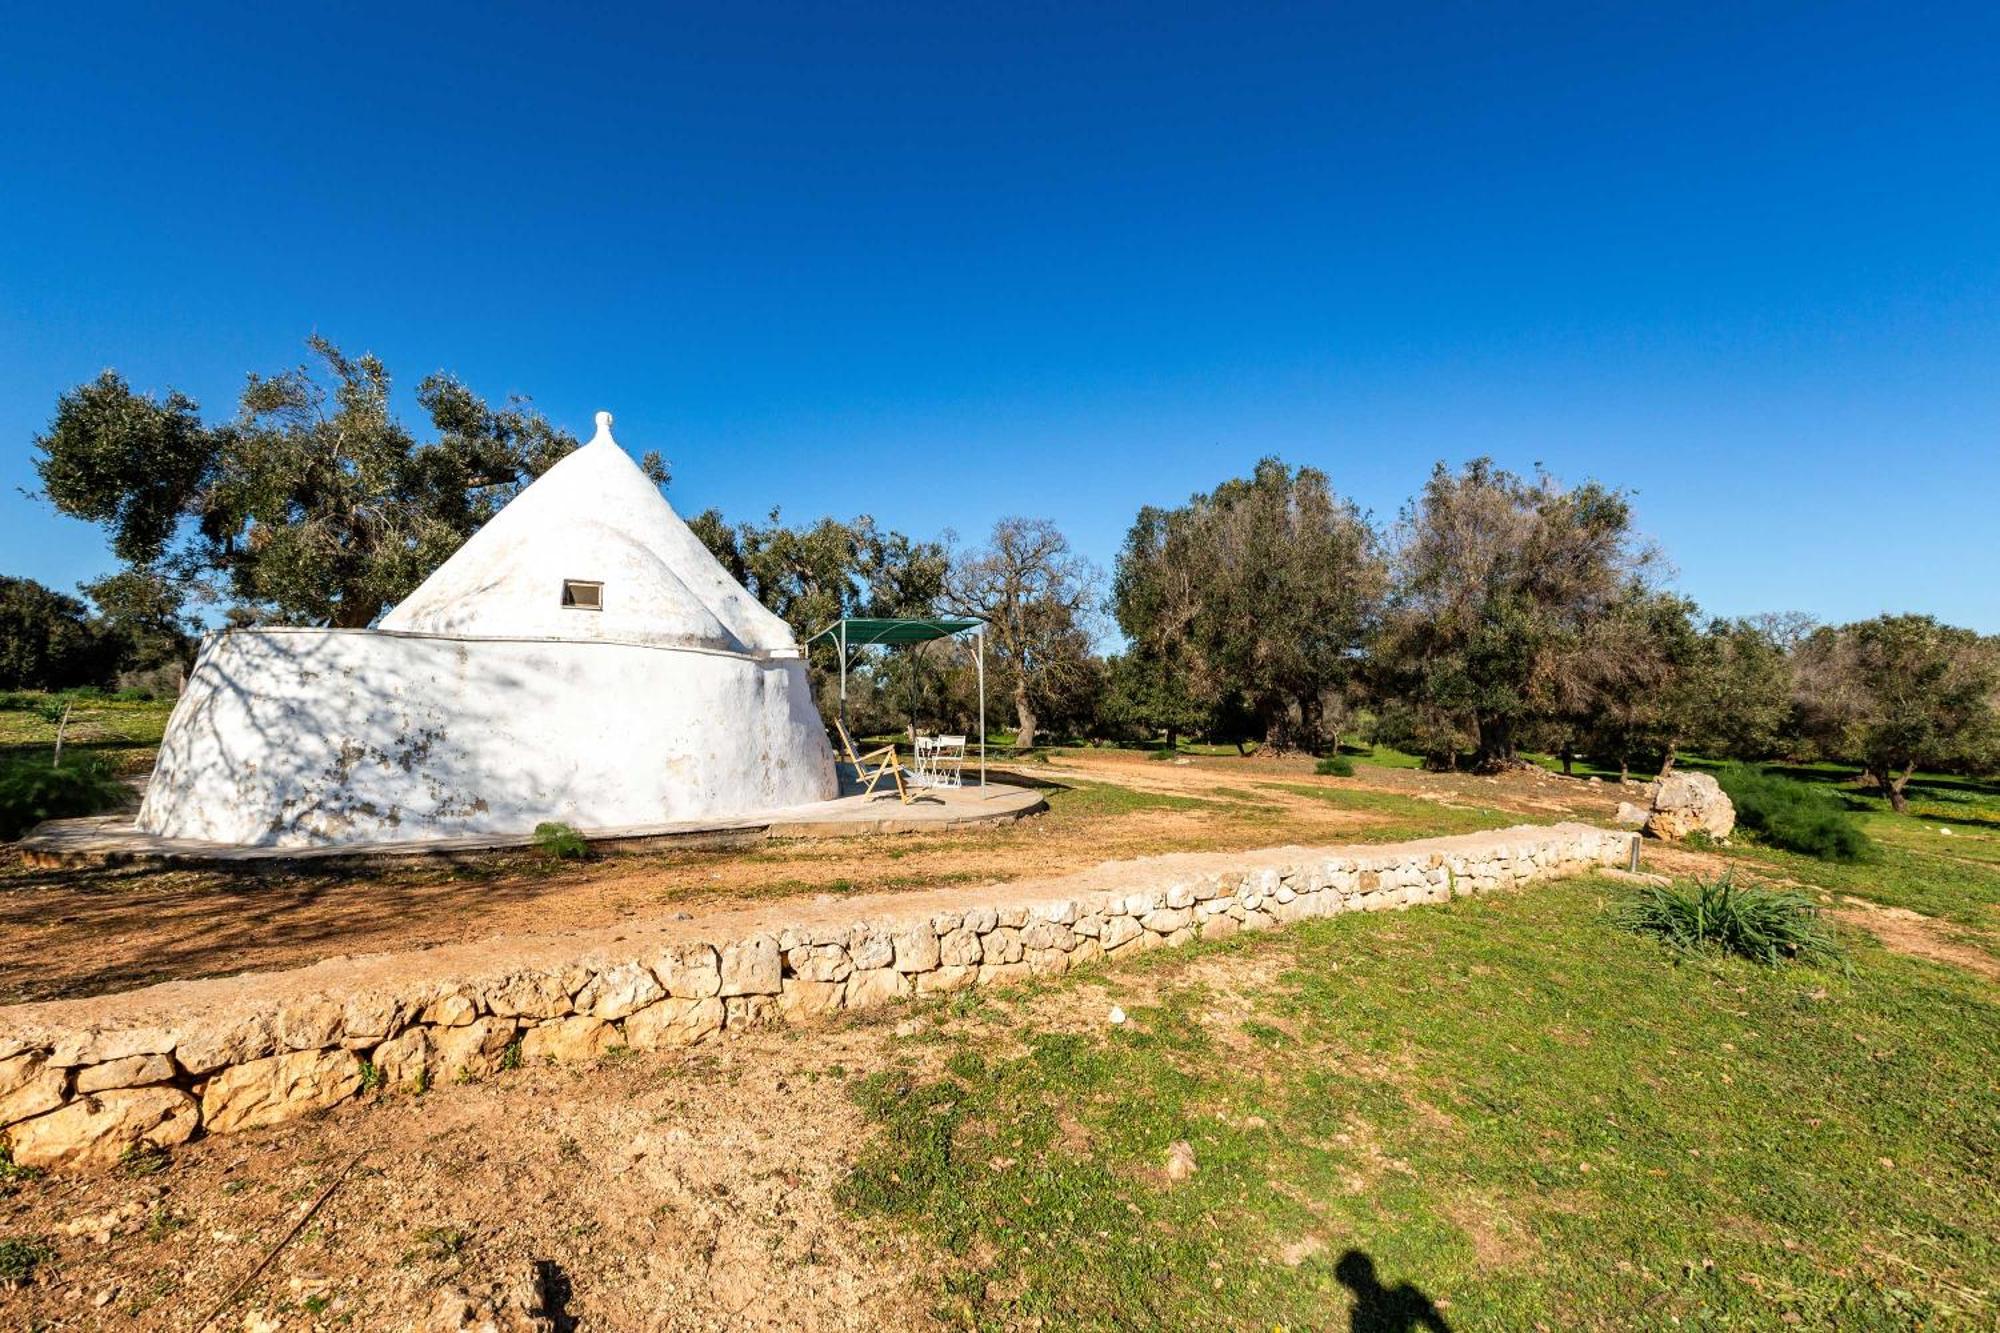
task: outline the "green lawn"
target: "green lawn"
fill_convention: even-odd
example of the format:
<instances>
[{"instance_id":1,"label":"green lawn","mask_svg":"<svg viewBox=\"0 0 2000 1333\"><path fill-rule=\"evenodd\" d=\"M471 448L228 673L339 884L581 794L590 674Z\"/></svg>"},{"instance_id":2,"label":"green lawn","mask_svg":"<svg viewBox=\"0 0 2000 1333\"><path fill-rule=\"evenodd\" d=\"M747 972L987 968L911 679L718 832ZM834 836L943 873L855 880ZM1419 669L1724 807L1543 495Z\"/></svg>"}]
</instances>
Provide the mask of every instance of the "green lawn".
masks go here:
<instances>
[{"instance_id":1,"label":"green lawn","mask_svg":"<svg viewBox=\"0 0 2000 1333\"><path fill-rule=\"evenodd\" d=\"M1963 936L2000 955L2000 781L1922 774L1910 783L1910 814L1894 814L1880 795L1855 786L1856 770L1832 765L1770 766L1770 771L1831 786L1881 850L1879 859L1861 864L1834 864L1758 846L1745 839L1728 854L1754 862L1759 868L1833 892L1921 912L1961 927Z\"/></svg>"},{"instance_id":2,"label":"green lawn","mask_svg":"<svg viewBox=\"0 0 2000 1333\"><path fill-rule=\"evenodd\" d=\"M72 704L64 735L65 753L89 753L101 756L119 773L147 772L175 701L125 701L85 693L67 696L14 691L0 696L0 764L50 759L65 698Z\"/></svg>"},{"instance_id":3,"label":"green lawn","mask_svg":"<svg viewBox=\"0 0 2000 1333\"><path fill-rule=\"evenodd\" d=\"M1395 1290L1406 1314L1430 1299L1453 1328L1992 1328L2000 1317L2000 1071L2000 1008L1988 983L1851 938L1851 969L1769 969L1729 959L1682 962L1607 923L1607 906L1630 888L1591 878L1398 914L1341 917L1044 985L1036 1012L1078 1014L1083 1032L1057 1032L992 998L963 997L913 1042L942 1042L943 1074L890 1071L858 1087L881 1132L844 1191L849 1206L931 1237L952 1258L938 1313L969 1326L1346 1328L1361 1253L1384 1285L1354 1328L1397 1328ZM1174 1140L1192 1144L1199 1172L1171 1185L1161 1171ZM1102 985L1133 1014L1124 1028L1107 1023Z\"/></svg>"}]
</instances>

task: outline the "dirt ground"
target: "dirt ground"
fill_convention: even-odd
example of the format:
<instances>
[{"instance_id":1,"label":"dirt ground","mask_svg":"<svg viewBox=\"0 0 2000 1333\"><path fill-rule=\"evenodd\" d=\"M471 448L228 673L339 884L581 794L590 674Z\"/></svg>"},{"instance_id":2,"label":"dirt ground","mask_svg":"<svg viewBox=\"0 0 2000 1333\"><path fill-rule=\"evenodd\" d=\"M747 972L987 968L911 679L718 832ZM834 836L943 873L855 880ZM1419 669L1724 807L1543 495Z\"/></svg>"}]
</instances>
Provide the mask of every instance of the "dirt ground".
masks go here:
<instances>
[{"instance_id":1,"label":"dirt ground","mask_svg":"<svg viewBox=\"0 0 2000 1333\"><path fill-rule=\"evenodd\" d=\"M0 1191L0 1232L52 1235L54 1252L26 1287L0 1291L0 1327L193 1330L273 1248L277 1257L210 1326L216 1329L423 1328L441 1288L479 1293L533 1271L547 1275L559 1327L612 1330L916 1329L934 1326L925 1274L944 1262L919 1243L856 1221L835 1193L868 1130L847 1089L852 1079L887 1068L906 1068L913 1079L937 1074L933 1029L974 1023L985 1035L1067 1030L1102 1021L1114 1002L1136 1009L1156 997L1155 982L1110 971L1082 979L1071 996L1001 991L969 1018L944 1006L854 1014L808 1032L759 1029L676 1055L630 1055L581 1066L523 1068L474 1085L421 1095L380 1095L292 1125L199 1141L175 1151L170 1171L36 1177ZM1225 1007L1238 988L1269 979L1278 959L1199 959L1192 973ZM336 1179L334 1191L288 1244L278 1242Z\"/></svg>"},{"instance_id":2,"label":"dirt ground","mask_svg":"<svg viewBox=\"0 0 2000 1333\"><path fill-rule=\"evenodd\" d=\"M584 1067L518 1069L475 1087L381 1098L280 1129L205 1140L177 1152L170 1173L47 1177L24 1182L0 1206L7 1232L53 1235L56 1253L25 1288L0 1295L0 1324L6 1327L192 1329L338 1177L333 1194L215 1327L420 1327L441 1286L477 1293L537 1269L549 1275L557 1312L605 1329L861 1329L923 1325L909 1277L930 1259L840 1213L834 1191L863 1128L840 1071L879 1067L893 1058L893 1029L855 1025L800 1041L763 1031L680 1056L635 1056Z\"/></svg>"},{"instance_id":3,"label":"dirt ground","mask_svg":"<svg viewBox=\"0 0 2000 1333\"><path fill-rule=\"evenodd\" d=\"M187 1144L164 1170L0 1180L0 1233L49 1238L33 1283L0 1291L0 1328L193 1330L269 1254L270 1264L208 1327L236 1330L424 1328L441 1290L480 1294L535 1274L546 1284L559 1328L623 1330L928 1328L942 1256L842 1209L837 1192L869 1130L848 1091L857 1077L889 1068L933 1075L935 1027L979 1023L984 1033L1025 1033L1099 1022L1113 1002L1138 1010L1155 986L1145 972L1110 969L1075 983L1084 1000L1000 991L962 1018L948 1005L860 1013L808 1030L751 1030L678 1055L625 1055L582 1066L528 1068L422 1096L374 1094L312 1120ZM768 846L748 852L650 854L553 869L521 856L482 866L307 877L119 870L0 880L7 999L303 961L325 955L608 924L640 914L706 911L775 894L942 886L1056 873L1120 855L1346 840L1393 818L1284 792L1272 784L1318 783L1302 765L1217 761L1178 765L1083 754L1049 767L1050 782L1103 782L1204 806L1102 804L985 831ZM1543 820L1608 815L1620 789L1525 773L1497 778L1370 769L1338 786ZM1940 960L1951 939L1915 913L1842 902L1836 913L1897 949ZM1240 1038L1239 995L1259 984L1253 956L1191 960L1228 1032ZM1725 863L1708 853L1648 846L1648 870L1715 874Z\"/></svg>"},{"instance_id":4,"label":"dirt ground","mask_svg":"<svg viewBox=\"0 0 2000 1333\"><path fill-rule=\"evenodd\" d=\"M1031 773L1055 792L1052 812L1006 825L962 831L771 843L736 851L623 854L584 864L552 864L531 853L500 854L461 863L421 862L399 867L196 870L139 865L47 871L0 859L0 1003L80 997L171 980L302 965L331 956L419 948L513 934L589 929L639 917L724 910L776 895L931 889L1060 874L1108 860L1180 850L1238 850L1286 843L1331 844L1361 838L1389 817L1286 792L1280 783L1402 795L1449 805L1502 810L1536 822L1609 815L1619 788L1524 772L1495 779L1364 767L1356 779L1314 778L1308 760L1201 760L1186 764L1152 762L1125 752L1083 752ZM1094 782L1162 799L1152 804L1088 799Z\"/></svg>"}]
</instances>

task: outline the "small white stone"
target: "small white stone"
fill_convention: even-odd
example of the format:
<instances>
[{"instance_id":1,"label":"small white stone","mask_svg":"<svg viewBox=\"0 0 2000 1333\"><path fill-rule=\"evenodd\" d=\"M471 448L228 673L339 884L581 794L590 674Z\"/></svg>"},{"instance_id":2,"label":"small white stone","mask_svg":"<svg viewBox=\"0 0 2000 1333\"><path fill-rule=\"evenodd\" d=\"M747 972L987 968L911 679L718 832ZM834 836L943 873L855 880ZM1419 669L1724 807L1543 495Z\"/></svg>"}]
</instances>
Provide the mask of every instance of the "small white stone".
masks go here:
<instances>
[{"instance_id":1,"label":"small white stone","mask_svg":"<svg viewBox=\"0 0 2000 1333\"><path fill-rule=\"evenodd\" d=\"M1109 1012L1109 1021L1114 1025L1123 1025L1126 1021L1125 1011L1119 1006L1113 1005Z\"/></svg>"}]
</instances>

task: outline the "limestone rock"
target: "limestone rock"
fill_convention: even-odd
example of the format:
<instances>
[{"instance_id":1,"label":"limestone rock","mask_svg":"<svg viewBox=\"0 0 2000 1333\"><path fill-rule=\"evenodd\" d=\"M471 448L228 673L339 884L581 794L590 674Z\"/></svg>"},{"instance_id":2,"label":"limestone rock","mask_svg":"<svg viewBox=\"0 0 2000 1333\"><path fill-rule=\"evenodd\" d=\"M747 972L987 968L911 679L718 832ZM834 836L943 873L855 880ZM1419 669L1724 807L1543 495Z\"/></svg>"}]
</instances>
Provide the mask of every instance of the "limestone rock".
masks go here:
<instances>
[{"instance_id":1,"label":"limestone rock","mask_svg":"<svg viewBox=\"0 0 2000 1333\"><path fill-rule=\"evenodd\" d=\"M719 958L716 949L707 943L668 946L653 962L653 970L669 996L681 999L706 999L719 994L721 982Z\"/></svg>"},{"instance_id":2,"label":"limestone rock","mask_svg":"<svg viewBox=\"0 0 2000 1333\"><path fill-rule=\"evenodd\" d=\"M1165 1165L1165 1174L1170 1182L1179 1183L1192 1177L1197 1171L1196 1157L1190 1143L1183 1139L1170 1144Z\"/></svg>"},{"instance_id":3,"label":"limestone rock","mask_svg":"<svg viewBox=\"0 0 2000 1333\"><path fill-rule=\"evenodd\" d=\"M228 1068L211 1078L202 1093L201 1121L213 1134L272 1124L335 1105L358 1093L362 1080L361 1061L351 1052L341 1049L291 1052Z\"/></svg>"},{"instance_id":4,"label":"limestone rock","mask_svg":"<svg viewBox=\"0 0 2000 1333\"><path fill-rule=\"evenodd\" d=\"M91 1093L170 1082L176 1074L175 1061L164 1055L153 1054L132 1056L79 1070L75 1089L80 1093Z\"/></svg>"},{"instance_id":5,"label":"limestone rock","mask_svg":"<svg viewBox=\"0 0 2000 1333\"><path fill-rule=\"evenodd\" d=\"M622 1018L665 997L667 992L649 969L641 963L631 962L598 973L577 995L575 1003L579 1012L587 1013L600 1020L614 1020Z\"/></svg>"},{"instance_id":6,"label":"limestone rock","mask_svg":"<svg viewBox=\"0 0 2000 1333\"><path fill-rule=\"evenodd\" d=\"M724 946L720 960L721 996L777 995L781 991L782 959L775 938L769 935L759 935Z\"/></svg>"},{"instance_id":7,"label":"limestone rock","mask_svg":"<svg viewBox=\"0 0 2000 1333\"><path fill-rule=\"evenodd\" d=\"M1650 812L1647 808L1621 801L1618 805L1613 818L1615 823L1624 828L1641 828L1648 822Z\"/></svg>"},{"instance_id":8,"label":"limestone rock","mask_svg":"<svg viewBox=\"0 0 2000 1333\"><path fill-rule=\"evenodd\" d=\"M836 944L812 944L808 943L789 950L785 960L798 979L820 983L837 983L845 981L854 969L845 948Z\"/></svg>"},{"instance_id":9,"label":"limestone rock","mask_svg":"<svg viewBox=\"0 0 2000 1333\"><path fill-rule=\"evenodd\" d=\"M912 984L906 976L894 968L886 967L856 972L845 984L845 1003L848 1008L863 1008L893 1000L909 993Z\"/></svg>"},{"instance_id":10,"label":"limestone rock","mask_svg":"<svg viewBox=\"0 0 2000 1333\"><path fill-rule=\"evenodd\" d=\"M1069 967L1070 953L1066 950L1055 948L1026 948L1023 960L1033 975L1061 975Z\"/></svg>"},{"instance_id":11,"label":"limestone rock","mask_svg":"<svg viewBox=\"0 0 2000 1333\"><path fill-rule=\"evenodd\" d=\"M1077 937L1067 926L1044 920L1036 920L1029 923L1021 932L1021 942L1027 950L1067 950L1075 947Z\"/></svg>"},{"instance_id":12,"label":"limestone rock","mask_svg":"<svg viewBox=\"0 0 2000 1333\"><path fill-rule=\"evenodd\" d=\"M717 1032L723 1025L725 1010L724 1001L713 997L698 999L670 997L634 1013L625 1020L625 1039L627 1044L637 1049L651 1051L692 1044Z\"/></svg>"},{"instance_id":13,"label":"limestone rock","mask_svg":"<svg viewBox=\"0 0 2000 1333\"><path fill-rule=\"evenodd\" d=\"M392 1089L408 1087L427 1074L435 1054L435 1045L430 1030L420 1025L408 1028L396 1037L376 1047L370 1058L385 1087Z\"/></svg>"},{"instance_id":14,"label":"limestone rock","mask_svg":"<svg viewBox=\"0 0 2000 1333\"><path fill-rule=\"evenodd\" d=\"M787 977L783 983L783 989L778 1000L779 1011L789 1022L800 1023L840 1009L844 1001L844 985L838 980L815 980L798 977Z\"/></svg>"},{"instance_id":15,"label":"limestone rock","mask_svg":"<svg viewBox=\"0 0 2000 1333\"><path fill-rule=\"evenodd\" d=\"M401 1031L408 1020L408 1006L403 997L387 991L376 990L359 993L348 998L342 1006L342 1044L352 1049L362 1049L377 1044Z\"/></svg>"},{"instance_id":16,"label":"limestone rock","mask_svg":"<svg viewBox=\"0 0 2000 1333\"><path fill-rule=\"evenodd\" d=\"M539 971L527 971L514 974L485 988L483 996L487 1010L494 1016L542 1019L564 1016L572 1011L571 995L560 977Z\"/></svg>"},{"instance_id":17,"label":"limestone rock","mask_svg":"<svg viewBox=\"0 0 2000 1333\"><path fill-rule=\"evenodd\" d=\"M982 949L982 961L988 965L1000 965L1020 963L1025 953L1018 929L1002 926L998 926L981 937Z\"/></svg>"},{"instance_id":18,"label":"limestone rock","mask_svg":"<svg viewBox=\"0 0 2000 1333\"><path fill-rule=\"evenodd\" d=\"M1140 924L1129 916L1120 915L1110 917L1105 921L1100 937L1101 947L1108 952L1116 949L1144 933Z\"/></svg>"},{"instance_id":19,"label":"limestone rock","mask_svg":"<svg viewBox=\"0 0 2000 1333\"><path fill-rule=\"evenodd\" d=\"M947 964L928 972L916 974L914 978L917 994L947 993L969 988L977 983L979 968L975 965L955 965Z\"/></svg>"},{"instance_id":20,"label":"limestone rock","mask_svg":"<svg viewBox=\"0 0 2000 1333\"><path fill-rule=\"evenodd\" d=\"M238 1019L195 1023L174 1047L174 1055L180 1066L189 1073L198 1076L226 1066L242 1063L274 1054L278 1049L275 1021L269 1014L256 1014Z\"/></svg>"},{"instance_id":21,"label":"limestone rock","mask_svg":"<svg viewBox=\"0 0 2000 1333\"><path fill-rule=\"evenodd\" d=\"M7 1063L4 1079L0 1079L0 1086L12 1085L0 1094L0 1127L47 1113L62 1105L65 1100L69 1071L49 1063L45 1057L36 1054L16 1057Z\"/></svg>"},{"instance_id":22,"label":"limestone rock","mask_svg":"<svg viewBox=\"0 0 2000 1333\"><path fill-rule=\"evenodd\" d=\"M947 933L940 942L940 965L946 967L963 967L975 965L982 959L982 947L979 936L970 929L960 928Z\"/></svg>"},{"instance_id":23,"label":"limestone rock","mask_svg":"<svg viewBox=\"0 0 2000 1333\"><path fill-rule=\"evenodd\" d=\"M158 1027L86 1028L61 1034L55 1041L47 1058L49 1064L65 1067L104 1063L137 1054L165 1054L174 1050L179 1037L178 1032Z\"/></svg>"},{"instance_id":24,"label":"limestone rock","mask_svg":"<svg viewBox=\"0 0 2000 1333\"><path fill-rule=\"evenodd\" d=\"M163 1147L186 1143L200 1123L199 1108L190 1094L169 1086L111 1091L78 1098L60 1109L9 1129L12 1158L18 1166L42 1168L61 1166L109 1166L131 1149L141 1144Z\"/></svg>"},{"instance_id":25,"label":"limestone rock","mask_svg":"<svg viewBox=\"0 0 2000 1333\"><path fill-rule=\"evenodd\" d=\"M26 1050L0 1060L0 1099L16 1091L37 1077L48 1065L47 1052L35 1050Z\"/></svg>"},{"instance_id":26,"label":"limestone rock","mask_svg":"<svg viewBox=\"0 0 2000 1333\"><path fill-rule=\"evenodd\" d=\"M875 970L892 966L895 954L891 936L868 925L862 924L855 927L850 936L848 952L856 971Z\"/></svg>"},{"instance_id":27,"label":"limestone rock","mask_svg":"<svg viewBox=\"0 0 2000 1333\"><path fill-rule=\"evenodd\" d=\"M940 963L940 944L937 936L927 923L918 923L897 929L892 935L895 970L906 973L921 973L938 967Z\"/></svg>"},{"instance_id":28,"label":"limestone rock","mask_svg":"<svg viewBox=\"0 0 2000 1333\"><path fill-rule=\"evenodd\" d=\"M1143 928L1154 933L1166 935L1187 927L1193 919L1193 913L1188 907L1175 908L1164 908L1149 912L1139 921Z\"/></svg>"},{"instance_id":29,"label":"limestone rock","mask_svg":"<svg viewBox=\"0 0 2000 1333\"><path fill-rule=\"evenodd\" d=\"M1677 772L1655 784L1650 814L1643 827L1648 835L1665 840L1680 840L1699 830L1716 839L1728 837L1735 825L1735 811L1732 803L1712 775L1696 772Z\"/></svg>"},{"instance_id":30,"label":"limestone rock","mask_svg":"<svg viewBox=\"0 0 2000 1333\"><path fill-rule=\"evenodd\" d=\"M778 1016L777 997L770 995L745 995L728 997L724 1001L724 1028L738 1029L759 1026L770 1022Z\"/></svg>"},{"instance_id":31,"label":"limestone rock","mask_svg":"<svg viewBox=\"0 0 2000 1333\"><path fill-rule=\"evenodd\" d=\"M442 992L426 1006L421 1015L421 1022L438 1027L461 1027L473 1023L480 1015L479 1000L470 987L456 986Z\"/></svg>"},{"instance_id":32,"label":"limestone rock","mask_svg":"<svg viewBox=\"0 0 2000 1333\"><path fill-rule=\"evenodd\" d=\"M279 1005L276 1014L276 1031L280 1046L293 1051L318 1049L339 1043L345 1021L342 1005L329 996L314 994L288 998Z\"/></svg>"},{"instance_id":33,"label":"limestone rock","mask_svg":"<svg viewBox=\"0 0 2000 1333\"><path fill-rule=\"evenodd\" d=\"M461 1076L483 1077L498 1071L503 1061L506 1050L517 1034L518 1025L513 1018L487 1016L464 1026L435 1029L432 1034L434 1061L434 1081L451 1080Z\"/></svg>"},{"instance_id":34,"label":"limestone rock","mask_svg":"<svg viewBox=\"0 0 2000 1333\"><path fill-rule=\"evenodd\" d=\"M577 1015L548 1021L526 1031L521 1038L521 1055L524 1062L554 1061L560 1063L579 1062L597 1058L612 1046L622 1044L621 1033L611 1022L593 1015Z\"/></svg>"}]
</instances>

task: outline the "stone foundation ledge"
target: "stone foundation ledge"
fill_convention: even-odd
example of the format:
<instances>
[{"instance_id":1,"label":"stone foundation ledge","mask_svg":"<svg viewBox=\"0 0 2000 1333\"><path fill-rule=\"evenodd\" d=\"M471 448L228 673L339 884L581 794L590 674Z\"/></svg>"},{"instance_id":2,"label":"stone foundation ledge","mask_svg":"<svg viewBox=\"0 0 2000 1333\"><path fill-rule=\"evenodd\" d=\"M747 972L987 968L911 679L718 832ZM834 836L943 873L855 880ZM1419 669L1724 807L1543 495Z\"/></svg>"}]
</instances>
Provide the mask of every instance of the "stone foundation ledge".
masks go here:
<instances>
[{"instance_id":1,"label":"stone foundation ledge","mask_svg":"<svg viewBox=\"0 0 2000 1333\"><path fill-rule=\"evenodd\" d=\"M0 1131L20 1167L103 1167L136 1148L269 1125L336 1105L371 1089L448 1088L529 1061L588 1060L620 1047L652 1050L691 1045L734 1030L1067 970L1097 960L1344 912L1401 908L1630 862L1636 835L1565 822L1382 846L1175 855L1109 863L1063 878L923 893L795 900L709 918L325 961L300 970L160 985L115 996L0 1008Z\"/></svg>"}]
</instances>

